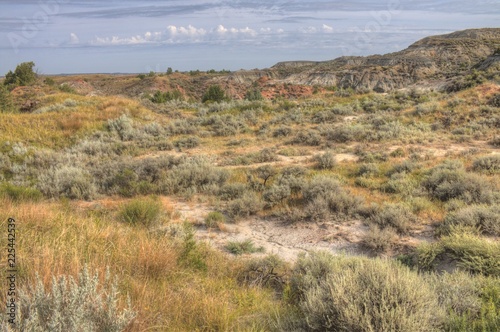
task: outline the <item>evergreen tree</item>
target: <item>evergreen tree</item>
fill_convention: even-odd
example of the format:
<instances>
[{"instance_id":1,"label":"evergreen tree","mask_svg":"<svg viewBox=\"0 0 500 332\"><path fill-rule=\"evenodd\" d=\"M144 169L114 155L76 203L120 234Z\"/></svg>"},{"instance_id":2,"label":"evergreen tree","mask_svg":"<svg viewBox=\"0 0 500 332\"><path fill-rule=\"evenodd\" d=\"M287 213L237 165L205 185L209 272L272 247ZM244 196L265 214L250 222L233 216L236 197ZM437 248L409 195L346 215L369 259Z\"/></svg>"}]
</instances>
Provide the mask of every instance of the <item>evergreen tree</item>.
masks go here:
<instances>
[{"instance_id":1,"label":"evergreen tree","mask_svg":"<svg viewBox=\"0 0 500 332\"><path fill-rule=\"evenodd\" d=\"M227 99L224 91L219 85L213 85L208 88L202 99L202 102L212 101L213 102L219 102L223 101Z\"/></svg>"},{"instance_id":2,"label":"evergreen tree","mask_svg":"<svg viewBox=\"0 0 500 332\"><path fill-rule=\"evenodd\" d=\"M35 83L38 75L34 72L33 67L35 66L34 62L23 62L17 66L14 72L10 71L6 74L4 84L5 85L13 87L18 86L26 86Z\"/></svg>"}]
</instances>

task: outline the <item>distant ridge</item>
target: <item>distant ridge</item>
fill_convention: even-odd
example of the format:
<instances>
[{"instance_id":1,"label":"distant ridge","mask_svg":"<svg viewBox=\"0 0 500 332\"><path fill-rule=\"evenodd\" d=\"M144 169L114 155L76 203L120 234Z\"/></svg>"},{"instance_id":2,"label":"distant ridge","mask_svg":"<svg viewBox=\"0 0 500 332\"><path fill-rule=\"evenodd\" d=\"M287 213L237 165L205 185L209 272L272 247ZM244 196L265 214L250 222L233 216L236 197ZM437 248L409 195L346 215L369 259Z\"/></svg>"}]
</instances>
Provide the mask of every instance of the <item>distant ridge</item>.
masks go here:
<instances>
[{"instance_id":1,"label":"distant ridge","mask_svg":"<svg viewBox=\"0 0 500 332\"><path fill-rule=\"evenodd\" d=\"M442 35L426 37L412 44L404 50L382 55L360 56L345 56L326 61L284 61L266 69L241 70L228 73L196 73L180 72L169 75L143 75L118 73L104 74L60 75L68 85L80 93L98 95L124 95L132 97L138 97L158 91L178 91L187 98L200 99L209 85L219 84L231 98L242 99L250 89L258 89L264 98L270 99L281 98L298 98L311 95L322 89L352 89L363 92L373 91L381 93L410 88L456 91L470 86L485 78L492 78L500 74L500 28L462 30ZM105 75L114 75L112 85Z\"/></svg>"},{"instance_id":2,"label":"distant ridge","mask_svg":"<svg viewBox=\"0 0 500 332\"><path fill-rule=\"evenodd\" d=\"M341 88L366 89L381 92L404 88L415 85L437 88L445 88L453 78L463 75L474 69L495 70L498 60L495 55L496 50L500 50L500 28L485 28L459 31L447 34L427 37L414 43L404 50L383 55L359 56L345 56L333 60L320 62L310 61L290 61L278 63L269 69L254 73L248 77L249 72L238 72L233 74L233 79L242 83L253 76L267 76L275 80L293 84L323 86L335 86Z\"/></svg>"}]
</instances>

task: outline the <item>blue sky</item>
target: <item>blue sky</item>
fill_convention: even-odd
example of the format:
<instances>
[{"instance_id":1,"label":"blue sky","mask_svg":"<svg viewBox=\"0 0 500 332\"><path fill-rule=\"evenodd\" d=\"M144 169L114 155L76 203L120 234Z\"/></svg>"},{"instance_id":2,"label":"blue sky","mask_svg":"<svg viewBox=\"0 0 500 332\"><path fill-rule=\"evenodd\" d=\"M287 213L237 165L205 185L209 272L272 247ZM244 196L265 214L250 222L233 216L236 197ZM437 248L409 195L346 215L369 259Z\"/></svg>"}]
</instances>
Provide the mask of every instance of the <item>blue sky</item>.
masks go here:
<instances>
[{"instance_id":1,"label":"blue sky","mask_svg":"<svg viewBox=\"0 0 500 332\"><path fill-rule=\"evenodd\" d=\"M392 0L314 1L187 0L159 1L113 0L107 1L85 0L13 0L0 2L0 76L21 62L34 61L41 74L107 72L164 72L168 66L178 70L237 69L267 68L280 61L295 60L328 60L344 55L358 55L381 54L401 50L422 37L471 28L500 27L500 0Z\"/></svg>"}]
</instances>

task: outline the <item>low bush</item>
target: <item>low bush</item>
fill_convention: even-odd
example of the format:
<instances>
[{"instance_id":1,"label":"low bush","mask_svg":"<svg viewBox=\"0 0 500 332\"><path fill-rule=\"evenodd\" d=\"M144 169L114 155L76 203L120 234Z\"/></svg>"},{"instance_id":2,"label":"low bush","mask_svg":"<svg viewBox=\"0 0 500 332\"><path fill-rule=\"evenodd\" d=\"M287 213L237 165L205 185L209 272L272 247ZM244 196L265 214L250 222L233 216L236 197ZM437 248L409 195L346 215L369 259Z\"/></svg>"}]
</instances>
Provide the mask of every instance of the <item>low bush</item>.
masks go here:
<instances>
[{"instance_id":1,"label":"low bush","mask_svg":"<svg viewBox=\"0 0 500 332\"><path fill-rule=\"evenodd\" d=\"M273 150L268 148L264 148L255 155L255 162L259 163L263 163L276 161L280 159L278 157L276 154Z\"/></svg>"},{"instance_id":2,"label":"low bush","mask_svg":"<svg viewBox=\"0 0 500 332\"><path fill-rule=\"evenodd\" d=\"M97 190L92 177L88 172L80 168L69 166L62 166L59 168L53 168L44 173L39 175L38 180L38 189L45 195L52 198L63 197L71 199L81 199L90 200L95 197Z\"/></svg>"},{"instance_id":3,"label":"low bush","mask_svg":"<svg viewBox=\"0 0 500 332\"><path fill-rule=\"evenodd\" d=\"M383 184L381 188L384 192L400 194L404 197L408 197L413 195L414 191L418 188L419 184L415 179L409 176L404 173L394 173L387 182Z\"/></svg>"},{"instance_id":4,"label":"low bush","mask_svg":"<svg viewBox=\"0 0 500 332\"><path fill-rule=\"evenodd\" d=\"M321 144L322 140L321 136L315 131L311 130L306 130L308 131L299 131L294 137L291 142L293 144L298 144L312 146L318 146Z\"/></svg>"},{"instance_id":5,"label":"low bush","mask_svg":"<svg viewBox=\"0 0 500 332\"><path fill-rule=\"evenodd\" d=\"M115 133L119 136L121 140L126 141L133 139L136 134L136 132L133 126L133 120L125 114L114 120L108 120L108 127L109 131Z\"/></svg>"},{"instance_id":6,"label":"low bush","mask_svg":"<svg viewBox=\"0 0 500 332\"><path fill-rule=\"evenodd\" d=\"M336 127L328 129L324 131L324 136L326 136L327 140L332 142L339 143L347 143L356 140L358 140L361 129L360 127L353 127L339 126L341 127Z\"/></svg>"},{"instance_id":7,"label":"low bush","mask_svg":"<svg viewBox=\"0 0 500 332\"><path fill-rule=\"evenodd\" d=\"M259 252L263 252L265 248L261 247L255 247L255 244L250 240L246 240L242 241L231 241L226 244L225 248L231 253L235 255L248 254Z\"/></svg>"},{"instance_id":8,"label":"low bush","mask_svg":"<svg viewBox=\"0 0 500 332\"><path fill-rule=\"evenodd\" d=\"M85 267L76 280L71 277L62 276L53 278L51 290L46 290L39 278L36 284L26 289L19 289L19 303L17 315L18 319L16 331L83 331L96 332L101 331L120 332L129 327L136 315L129 304L127 308L121 311L117 307L117 298L118 294L116 282L110 282L109 276L106 276L104 285L99 285L99 274L91 275ZM3 331L13 331L2 322L1 327Z\"/></svg>"},{"instance_id":9,"label":"low bush","mask_svg":"<svg viewBox=\"0 0 500 332\"><path fill-rule=\"evenodd\" d=\"M410 208L404 205L400 204L386 204L376 210L374 214L370 216L368 220L373 223L377 225L383 229L387 227L391 227L395 229L398 233L403 234L407 234L413 225L417 222L418 218L411 212Z\"/></svg>"},{"instance_id":10,"label":"low bush","mask_svg":"<svg viewBox=\"0 0 500 332\"><path fill-rule=\"evenodd\" d=\"M481 300L481 282L480 278L474 278L468 273L457 271L453 273L445 273L439 277L435 275L430 275L431 283L434 284L435 290L442 307L456 315L460 315L461 316L467 314L473 317L479 317L482 305Z\"/></svg>"},{"instance_id":11,"label":"low bush","mask_svg":"<svg viewBox=\"0 0 500 332\"><path fill-rule=\"evenodd\" d=\"M485 276L500 277L500 243L487 240L478 236L477 232L473 229L465 227L457 227L453 229L451 234L443 237L437 242L431 244L427 243L423 243L417 248L416 255L417 265L420 270L433 270L444 262L462 270L474 274L480 274Z\"/></svg>"},{"instance_id":12,"label":"low bush","mask_svg":"<svg viewBox=\"0 0 500 332\"><path fill-rule=\"evenodd\" d=\"M202 157L197 158L182 158L178 159L168 172L160 174L158 181L158 192L164 194L189 193L194 194L200 192L217 192L217 189L224 185L230 175L226 170L218 168L212 165L209 159Z\"/></svg>"},{"instance_id":13,"label":"low bush","mask_svg":"<svg viewBox=\"0 0 500 332\"><path fill-rule=\"evenodd\" d=\"M406 160L402 162L402 163L394 165L386 174L387 176L391 176L395 174L404 173L408 174L410 173L419 167L419 165L414 162L410 160Z\"/></svg>"},{"instance_id":14,"label":"low bush","mask_svg":"<svg viewBox=\"0 0 500 332\"><path fill-rule=\"evenodd\" d=\"M224 223L226 220L225 216L222 213L218 212L211 212L206 216L205 221L205 225L209 228L214 228L218 226L220 224Z\"/></svg>"},{"instance_id":15,"label":"low bush","mask_svg":"<svg viewBox=\"0 0 500 332\"><path fill-rule=\"evenodd\" d=\"M356 174L357 176L368 177L376 176L380 173L378 165L373 163L365 163L360 166Z\"/></svg>"},{"instance_id":16,"label":"low bush","mask_svg":"<svg viewBox=\"0 0 500 332\"><path fill-rule=\"evenodd\" d=\"M492 200L492 186L488 181L478 175L467 173L461 169L452 164L434 168L423 182L423 187L429 192L430 196L445 202L454 199L459 199L464 201L469 204L474 203L490 203Z\"/></svg>"},{"instance_id":17,"label":"low bush","mask_svg":"<svg viewBox=\"0 0 500 332\"><path fill-rule=\"evenodd\" d=\"M500 206L496 205L489 206L487 205L472 205L474 206L469 206L450 213L446 216L442 226L444 231L448 233L457 225L478 228L483 233L495 236L500 236Z\"/></svg>"},{"instance_id":18,"label":"low bush","mask_svg":"<svg viewBox=\"0 0 500 332\"><path fill-rule=\"evenodd\" d=\"M217 194L220 198L222 200L226 201L241 198L248 189L246 185L242 183L227 183L218 189Z\"/></svg>"},{"instance_id":19,"label":"low bush","mask_svg":"<svg viewBox=\"0 0 500 332\"><path fill-rule=\"evenodd\" d=\"M353 216L362 202L358 197L352 195L344 190L337 181L329 177L319 176L312 179L310 183L304 185L302 192L305 205L305 216L310 219L315 220L322 220L331 216L337 219L345 219L346 217Z\"/></svg>"},{"instance_id":20,"label":"low bush","mask_svg":"<svg viewBox=\"0 0 500 332\"><path fill-rule=\"evenodd\" d=\"M159 219L161 212L161 203L153 199L149 198L139 198L126 203L122 207L119 213L119 219L124 222L134 225L138 224L149 227L155 224Z\"/></svg>"},{"instance_id":21,"label":"low bush","mask_svg":"<svg viewBox=\"0 0 500 332\"><path fill-rule=\"evenodd\" d=\"M384 252L391 248L394 244L395 239L397 238L397 234L391 227L387 227L381 230L377 225L370 225L369 231L363 238L363 244L369 248L377 252Z\"/></svg>"},{"instance_id":22,"label":"low bush","mask_svg":"<svg viewBox=\"0 0 500 332\"><path fill-rule=\"evenodd\" d=\"M292 273L291 290L294 295L292 303L298 307L302 318L283 328L291 330L303 329L311 331L432 331L439 327L443 312L439 306L438 299L431 288L421 276L405 267L393 262L374 259L347 257L334 257L328 254L318 254L314 253L307 256L300 256Z\"/></svg>"},{"instance_id":23,"label":"low bush","mask_svg":"<svg viewBox=\"0 0 500 332\"><path fill-rule=\"evenodd\" d=\"M316 163L316 168L319 169L324 170L328 170L334 168L336 165L336 160L334 155L330 152L324 152L326 153L315 155L314 159Z\"/></svg>"},{"instance_id":24,"label":"low bush","mask_svg":"<svg viewBox=\"0 0 500 332\"><path fill-rule=\"evenodd\" d=\"M461 314L451 310L444 325L443 329L447 331L468 332L495 332L499 330L500 326L500 302L499 297L500 289L498 279L490 278L482 282L479 299L481 303L479 313L472 311Z\"/></svg>"},{"instance_id":25,"label":"low bush","mask_svg":"<svg viewBox=\"0 0 500 332\"><path fill-rule=\"evenodd\" d=\"M248 285L260 287L271 287L277 291L281 291L285 282L285 274L287 270L287 264L276 255L272 254L262 258L253 259L246 264L239 278L239 280Z\"/></svg>"},{"instance_id":26,"label":"low bush","mask_svg":"<svg viewBox=\"0 0 500 332\"><path fill-rule=\"evenodd\" d=\"M262 210L263 206L262 200L259 196L252 192L247 192L240 198L229 202L227 206L227 210L229 215L234 218L247 217L253 215Z\"/></svg>"},{"instance_id":27,"label":"low bush","mask_svg":"<svg viewBox=\"0 0 500 332\"><path fill-rule=\"evenodd\" d=\"M500 154L495 154L493 155L485 156L474 160L473 165L473 169L474 171L483 172L491 174L495 174L500 173Z\"/></svg>"},{"instance_id":28,"label":"low bush","mask_svg":"<svg viewBox=\"0 0 500 332\"><path fill-rule=\"evenodd\" d=\"M185 149L189 149L197 147L200 143L200 139L198 137L194 136L189 136L191 137L187 137L179 139L174 142L174 146L181 150Z\"/></svg>"},{"instance_id":29,"label":"low bush","mask_svg":"<svg viewBox=\"0 0 500 332\"><path fill-rule=\"evenodd\" d=\"M443 254L444 250L440 243L436 242L434 243L422 242L416 249L416 265L420 271L433 271L437 266L438 262L438 258Z\"/></svg>"},{"instance_id":30,"label":"low bush","mask_svg":"<svg viewBox=\"0 0 500 332\"><path fill-rule=\"evenodd\" d=\"M292 133L292 129L290 127L286 126L281 126L279 127L273 131L273 137L279 138L282 137L287 137Z\"/></svg>"},{"instance_id":31,"label":"low bush","mask_svg":"<svg viewBox=\"0 0 500 332\"><path fill-rule=\"evenodd\" d=\"M262 196L264 200L269 207L272 207L276 205L281 203L291 195L291 190L289 186L285 185L274 185L264 191Z\"/></svg>"},{"instance_id":32,"label":"low bush","mask_svg":"<svg viewBox=\"0 0 500 332\"><path fill-rule=\"evenodd\" d=\"M491 145L497 148L500 148L500 136L496 136L488 142Z\"/></svg>"}]
</instances>

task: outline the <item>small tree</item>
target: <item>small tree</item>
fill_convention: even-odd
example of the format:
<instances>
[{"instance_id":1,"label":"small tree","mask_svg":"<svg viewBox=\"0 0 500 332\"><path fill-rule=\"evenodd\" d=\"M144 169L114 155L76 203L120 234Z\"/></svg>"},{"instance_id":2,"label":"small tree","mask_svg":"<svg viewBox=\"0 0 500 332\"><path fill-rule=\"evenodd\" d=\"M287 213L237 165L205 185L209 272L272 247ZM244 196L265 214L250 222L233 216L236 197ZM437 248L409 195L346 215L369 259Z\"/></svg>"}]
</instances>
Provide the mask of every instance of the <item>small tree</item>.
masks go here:
<instances>
[{"instance_id":1,"label":"small tree","mask_svg":"<svg viewBox=\"0 0 500 332\"><path fill-rule=\"evenodd\" d=\"M263 97L260 90L257 88L252 88L246 92L245 99L250 101L263 100Z\"/></svg>"},{"instance_id":2,"label":"small tree","mask_svg":"<svg viewBox=\"0 0 500 332\"><path fill-rule=\"evenodd\" d=\"M171 75L173 73L173 69L170 67L168 67L166 73L167 75Z\"/></svg>"},{"instance_id":3,"label":"small tree","mask_svg":"<svg viewBox=\"0 0 500 332\"><path fill-rule=\"evenodd\" d=\"M219 102L223 101L227 99L224 91L219 85L211 85L207 90L203 96L202 101L203 102L211 101L214 102Z\"/></svg>"},{"instance_id":4,"label":"small tree","mask_svg":"<svg viewBox=\"0 0 500 332\"><path fill-rule=\"evenodd\" d=\"M25 86L33 84L37 80L37 75L33 68L35 66L34 62L26 62L19 64L16 68L14 72L10 71L5 75L4 85L15 87L16 86Z\"/></svg>"}]
</instances>

